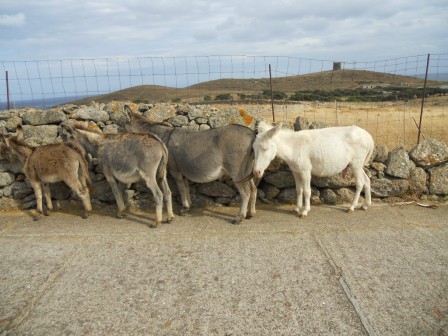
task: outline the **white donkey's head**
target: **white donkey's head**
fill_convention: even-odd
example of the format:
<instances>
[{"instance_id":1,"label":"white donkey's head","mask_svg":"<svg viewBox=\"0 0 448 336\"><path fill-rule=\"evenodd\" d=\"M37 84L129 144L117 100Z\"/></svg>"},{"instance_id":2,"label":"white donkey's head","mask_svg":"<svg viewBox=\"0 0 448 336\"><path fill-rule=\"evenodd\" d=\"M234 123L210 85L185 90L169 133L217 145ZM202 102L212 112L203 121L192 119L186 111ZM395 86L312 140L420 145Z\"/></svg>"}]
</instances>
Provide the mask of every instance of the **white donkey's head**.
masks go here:
<instances>
[{"instance_id":1,"label":"white donkey's head","mask_svg":"<svg viewBox=\"0 0 448 336\"><path fill-rule=\"evenodd\" d=\"M263 176L265 169L269 166L270 162L274 159L277 153L277 146L273 138L277 134L281 127L281 123L274 127L264 122L260 122L258 126L258 133L253 144L253 147L255 155L255 161L254 166L253 173L255 177L260 178Z\"/></svg>"}]
</instances>

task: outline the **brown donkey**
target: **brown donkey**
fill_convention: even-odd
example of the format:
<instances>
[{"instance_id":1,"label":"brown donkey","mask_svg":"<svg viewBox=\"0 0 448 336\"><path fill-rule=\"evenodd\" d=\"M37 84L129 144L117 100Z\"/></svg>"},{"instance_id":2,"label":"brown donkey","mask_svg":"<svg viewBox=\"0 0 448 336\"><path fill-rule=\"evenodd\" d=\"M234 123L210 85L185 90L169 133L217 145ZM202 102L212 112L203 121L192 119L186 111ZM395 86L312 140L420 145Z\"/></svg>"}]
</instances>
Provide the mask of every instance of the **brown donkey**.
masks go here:
<instances>
[{"instance_id":1,"label":"brown donkey","mask_svg":"<svg viewBox=\"0 0 448 336\"><path fill-rule=\"evenodd\" d=\"M122 193L117 183L131 184L143 179L153 194L156 206L156 216L155 225L149 225L156 228L162 221L163 202L165 198L169 223L174 217L172 207L172 196L167 180L167 172L168 152L166 146L158 137L151 134L128 133L112 134L104 134L98 127L81 122L77 122L70 125L62 125L64 132L64 136L71 135L83 146L88 153L97 158L103 169L104 174L111 187L118 206L117 217L121 218L125 209Z\"/></svg>"},{"instance_id":2,"label":"brown donkey","mask_svg":"<svg viewBox=\"0 0 448 336\"><path fill-rule=\"evenodd\" d=\"M79 196L83 203L85 210L82 217L87 218L89 213L92 209L87 184L90 180L84 149L75 142L60 143L45 145L34 147L23 141L23 130L21 126L17 126L16 136L5 136L1 135L3 143L2 148L3 152L9 151L6 155L11 159L19 160L23 165L23 171L30 183L35 193L37 205L37 214L33 220L38 220L42 213L49 216L49 210L53 210L49 186L48 184L63 181L75 193ZM42 202L42 189L45 197L48 210L44 212ZM2 156L6 156L4 152Z\"/></svg>"}]
</instances>

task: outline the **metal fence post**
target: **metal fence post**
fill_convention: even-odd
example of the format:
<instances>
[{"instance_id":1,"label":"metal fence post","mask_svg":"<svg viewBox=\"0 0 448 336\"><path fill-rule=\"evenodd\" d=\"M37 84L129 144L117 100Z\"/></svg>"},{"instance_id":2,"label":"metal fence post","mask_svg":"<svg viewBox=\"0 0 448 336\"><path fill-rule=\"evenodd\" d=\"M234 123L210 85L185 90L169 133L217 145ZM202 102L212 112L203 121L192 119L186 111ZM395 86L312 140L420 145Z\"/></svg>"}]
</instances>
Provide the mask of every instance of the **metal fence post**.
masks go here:
<instances>
[{"instance_id":1,"label":"metal fence post","mask_svg":"<svg viewBox=\"0 0 448 336\"><path fill-rule=\"evenodd\" d=\"M8 71L6 71L6 80L7 96L7 108L9 112L10 109L10 97L9 86Z\"/></svg>"},{"instance_id":2,"label":"metal fence post","mask_svg":"<svg viewBox=\"0 0 448 336\"><path fill-rule=\"evenodd\" d=\"M418 129L418 139L417 144L421 143L420 142L421 131L422 123L422 119L424 107L424 103L425 99L427 82L428 73L430 58L430 54L428 54L427 57L427 61L425 77L424 83L423 94L421 104L421 109L419 122Z\"/></svg>"},{"instance_id":3,"label":"metal fence post","mask_svg":"<svg viewBox=\"0 0 448 336\"><path fill-rule=\"evenodd\" d=\"M274 111L273 96L272 79L271 68L271 64L269 64L269 68L270 84L271 101L272 116L274 124L275 122L275 115Z\"/></svg>"}]
</instances>

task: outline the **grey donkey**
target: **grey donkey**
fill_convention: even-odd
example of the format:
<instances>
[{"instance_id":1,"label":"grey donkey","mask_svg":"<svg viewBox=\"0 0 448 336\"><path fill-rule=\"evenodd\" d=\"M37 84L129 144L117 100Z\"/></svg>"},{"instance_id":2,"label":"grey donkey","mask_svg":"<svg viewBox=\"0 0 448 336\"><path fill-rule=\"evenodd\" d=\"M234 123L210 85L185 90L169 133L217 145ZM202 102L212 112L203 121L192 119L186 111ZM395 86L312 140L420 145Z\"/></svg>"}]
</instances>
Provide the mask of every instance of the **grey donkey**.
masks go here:
<instances>
[{"instance_id":1,"label":"grey donkey","mask_svg":"<svg viewBox=\"0 0 448 336\"><path fill-rule=\"evenodd\" d=\"M85 158L85 151L78 143L72 142L51 144L34 147L26 143L23 139L23 130L21 126L17 126L16 136L7 136L1 135L2 139L2 157L6 157L9 160L19 160L23 165L23 172L28 179L35 193L37 205L37 214L33 220L38 220L42 214L49 215L49 211L53 209L49 185L51 183L63 181L82 201L84 208L83 218L87 218L89 213L92 209L90 201L89 190L87 184L90 180L87 162ZM43 210L42 197L42 190L46 200L47 209Z\"/></svg>"},{"instance_id":2,"label":"grey donkey","mask_svg":"<svg viewBox=\"0 0 448 336\"><path fill-rule=\"evenodd\" d=\"M153 194L156 206L156 215L155 224L149 227L156 227L162 222L163 202L165 198L168 216L167 222L174 220L171 191L168 185L166 168L168 160L168 150L162 141L152 134L123 133L117 134L105 134L95 125L77 122L70 125L62 125L62 128L82 145L88 153L97 158L103 168L103 172L113 192L118 206L117 217L121 218L125 209L122 192L117 183L131 184L143 179ZM160 182L162 189L158 186Z\"/></svg>"},{"instance_id":3,"label":"grey donkey","mask_svg":"<svg viewBox=\"0 0 448 336\"><path fill-rule=\"evenodd\" d=\"M256 212L255 208L257 193L257 189L253 179L252 171L254 158L252 147L255 138L255 134L250 128L239 125L228 125L220 128L198 131L185 128L176 128L149 121L127 107L129 122L124 126L128 131L139 132L149 132L158 135L168 148L169 154L168 168L170 173L175 180L181 195L183 207L180 214L185 214L191 206L191 201L188 180L200 183L209 182L218 179L226 174L232 179L241 196L241 206L238 214L232 222L239 225L245 218L251 218Z\"/></svg>"}]
</instances>

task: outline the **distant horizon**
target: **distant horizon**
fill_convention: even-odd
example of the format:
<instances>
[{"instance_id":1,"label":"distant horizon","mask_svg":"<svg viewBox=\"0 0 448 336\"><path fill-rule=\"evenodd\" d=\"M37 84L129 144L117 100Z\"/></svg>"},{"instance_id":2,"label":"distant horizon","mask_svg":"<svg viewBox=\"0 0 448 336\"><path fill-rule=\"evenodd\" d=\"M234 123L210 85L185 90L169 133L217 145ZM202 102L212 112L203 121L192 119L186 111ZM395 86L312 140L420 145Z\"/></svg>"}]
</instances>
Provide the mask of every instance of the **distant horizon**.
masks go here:
<instances>
[{"instance_id":1,"label":"distant horizon","mask_svg":"<svg viewBox=\"0 0 448 336\"><path fill-rule=\"evenodd\" d=\"M10 101L11 109L21 109L29 107L40 109L48 109L59 105L86 98L97 95L79 95L75 96L59 97L44 98L40 98L20 100ZM8 104L7 102L0 102L0 110L7 110Z\"/></svg>"}]
</instances>

